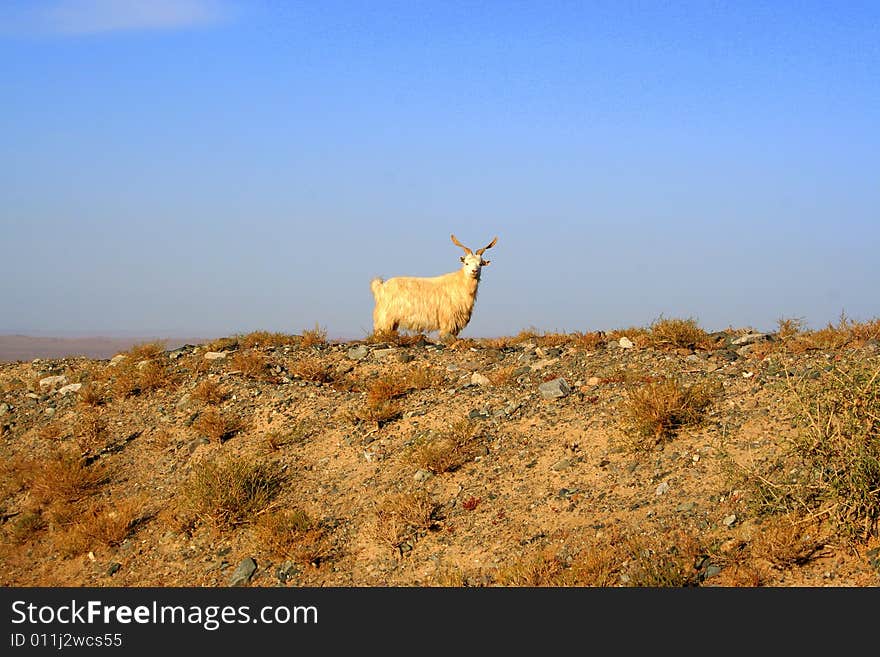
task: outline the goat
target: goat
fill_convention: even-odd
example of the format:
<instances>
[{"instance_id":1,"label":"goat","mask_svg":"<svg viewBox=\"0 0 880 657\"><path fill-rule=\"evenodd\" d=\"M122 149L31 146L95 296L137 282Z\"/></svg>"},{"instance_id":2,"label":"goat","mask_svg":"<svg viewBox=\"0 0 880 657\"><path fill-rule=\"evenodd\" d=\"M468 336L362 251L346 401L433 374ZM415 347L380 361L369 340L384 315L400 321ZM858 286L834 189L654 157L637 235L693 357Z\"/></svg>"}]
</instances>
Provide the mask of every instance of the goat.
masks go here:
<instances>
[{"instance_id":1,"label":"goat","mask_svg":"<svg viewBox=\"0 0 880 657\"><path fill-rule=\"evenodd\" d=\"M466 255L459 257L463 265L460 270L433 277L394 277L384 281L380 278L374 278L370 283L375 302L373 314L374 333L395 332L400 328L425 332L438 331L440 339L445 342L457 337L470 321L480 280L482 267L490 265L490 261L482 258L484 252L495 245L498 238L494 238L491 243L475 252L461 244L452 233L451 238L454 244L464 249Z\"/></svg>"}]
</instances>

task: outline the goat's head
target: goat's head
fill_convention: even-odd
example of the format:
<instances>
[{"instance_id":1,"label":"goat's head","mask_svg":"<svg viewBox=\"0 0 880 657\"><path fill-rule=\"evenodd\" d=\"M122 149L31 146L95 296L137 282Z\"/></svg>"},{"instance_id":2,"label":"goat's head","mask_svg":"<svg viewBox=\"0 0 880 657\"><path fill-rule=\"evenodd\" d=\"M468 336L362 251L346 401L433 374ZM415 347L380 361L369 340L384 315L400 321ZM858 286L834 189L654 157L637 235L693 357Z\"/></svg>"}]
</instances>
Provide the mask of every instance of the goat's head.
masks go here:
<instances>
[{"instance_id":1,"label":"goat's head","mask_svg":"<svg viewBox=\"0 0 880 657\"><path fill-rule=\"evenodd\" d=\"M482 258L482 254L488 249L492 247L496 244L498 238L496 236L491 243L484 247L474 252L469 248L460 243L452 233L451 237L454 244L464 249L465 255L460 257L460 260L463 264L463 269L468 276L479 279L481 268L489 265L491 261Z\"/></svg>"}]
</instances>

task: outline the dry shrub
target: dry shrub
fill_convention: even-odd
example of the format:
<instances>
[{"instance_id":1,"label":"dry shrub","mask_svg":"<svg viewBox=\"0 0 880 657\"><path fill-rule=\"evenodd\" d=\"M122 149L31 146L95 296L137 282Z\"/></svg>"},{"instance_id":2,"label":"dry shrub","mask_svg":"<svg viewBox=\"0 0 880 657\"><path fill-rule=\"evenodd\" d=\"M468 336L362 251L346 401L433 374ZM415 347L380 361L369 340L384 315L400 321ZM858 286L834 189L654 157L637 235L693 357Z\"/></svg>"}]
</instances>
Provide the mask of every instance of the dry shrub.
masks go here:
<instances>
[{"instance_id":1,"label":"dry shrub","mask_svg":"<svg viewBox=\"0 0 880 657\"><path fill-rule=\"evenodd\" d=\"M297 336L278 332L258 331L254 331L239 337L238 342L243 348L266 347L278 347L295 344L301 339Z\"/></svg>"},{"instance_id":2,"label":"dry shrub","mask_svg":"<svg viewBox=\"0 0 880 657\"><path fill-rule=\"evenodd\" d=\"M333 377L328 364L318 357L303 357L295 361L290 368L290 372L294 375L304 380L308 381L324 383L330 382Z\"/></svg>"},{"instance_id":3,"label":"dry shrub","mask_svg":"<svg viewBox=\"0 0 880 657\"><path fill-rule=\"evenodd\" d=\"M221 337L209 342L204 345L207 351L215 352L230 351L236 349L239 344L239 340L237 336L232 337Z\"/></svg>"},{"instance_id":4,"label":"dry shrub","mask_svg":"<svg viewBox=\"0 0 880 657\"><path fill-rule=\"evenodd\" d=\"M38 510L25 510L10 523L9 534L13 542L18 543L25 543L48 526L47 521Z\"/></svg>"},{"instance_id":5,"label":"dry shrub","mask_svg":"<svg viewBox=\"0 0 880 657\"><path fill-rule=\"evenodd\" d=\"M430 471L436 474L453 471L472 459L477 455L478 439L474 432L474 428L469 421L464 420L457 423L438 436L434 437L429 436L418 441L413 446L411 455L414 463L419 467Z\"/></svg>"},{"instance_id":6,"label":"dry shrub","mask_svg":"<svg viewBox=\"0 0 880 657\"><path fill-rule=\"evenodd\" d=\"M395 494L385 497L377 509L373 530L375 538L384 544L399 550L404 543L417 539L419 535L434 527L437 506L425 492Z\"/></svg>"},{"instance_id":7,"label":"dry shrub","mask_svg":"<svg viewBox=\"0 0 880 657\"><path fill-rule=\"evenodd\" d=\"M261 379L266 378L269 363L267 358L261 353L254 351L237 351L233 356L231 360L231 367L236 370L240 371L247 376L257 379Z\"/></svg>"},{"instance_id":8,"label":"dry shrub","mask_svg":"<svg viewBox=\"0 0 880 657\"><path fill-rule=\"evenodd\" d=\"M761 525L751 545L751 552L757 558L766 560L776 567L784 569L805 564L818 557L825 545L826 539L819 534L815 523L797 513L793 513L771 518Z\"/></svg>"},{"instance_id":9,"label":"dry shrub","mask_svg":"<svg viewBox=\"0 0 880 657\"><path fill-rule=\"evenodd\" d=\"M117 396L124 398L156 390L174 385L177 381L176 375L168 370L163 361L153 360L143 360L137 361L132 358L128 358L120 362L113 370L113 380L112 387Z\"/></svg>"},{"instance_id":10,"label":"dry shrub","mask_svg":"<svg viewBox=\"0 0 880 657\"><path fill-rule=\"evenodd\" d=\"M96 546L117 546L132 534L137 527L147 518L143 510L144 499L130 499L111 505L105 502L94 504L69 527L66 533L55 544L68 554L80 553Z\"/></svg>"},{"instance_id":11,"label":"dry shrub","mask_svg":"<svg viewBox=\"0 0 880 657\"><path fill-rule=\"evenodd\" d=\"M140 361L156 359L162 356L166 349L166 341L153 341L135 344L127 351L128 359L135 362Z\"/></svg>"},{"instance_id":12,"label":"dry shrub","mask_svg":"<svg viewBox=\"0 0 880 657\"><path fill-rule=\"evenodd\" d=\"M545 548L536 554L525 556L509 564L502 566L495 575L495 581L499 586L514 587L553 587L564 586L566 582L566 563L550 548Z\"/></svg>"},{"instance_id":13,"label":"dry shrub","mask_svg":"<svg viewBox=\"0 0 880 657\"><path fill-rule=\"evenodd\" d=\"M643 348L651 345L652 341L650 329L645 327L637 327L634 326L622 329L616 329L611 331L606 335L609 340L619 341L620 338L625 337L629 339L636 347Z\"/></svg>"},{"instance_id":14,"label":"dry shrub","mask_svg":"<svg viewBox=\"0 0 880 657\"><path fill-rule=\"evenodd\" d=\"M591 332L575 332L571 334L571 342L576 346L589 351L595 350L606 343L606 337L604 333L600 331L593 331Z\"/></svg>"},{"instance_id":15,"label":"dry shrub","mask_svg":"<svg viewBox=\"0 0 880 657\"><path fill-rule=\"evenodd\" d=\"M371 333L365 337L364 341L368 344L391 344L402 347L407 347L422 344L426 344L429 342L426 335L422 333L410 334L412 333L402 333L394 331L381 331Z\"/></svg>"},{"instance_id":16,"label":"dry shrub","mask_svg":"<svg viewBox=\"0 0 880 657\"><path fill-rule=\"evenodd\" d=\"M99 451L106 446L109 437L109 433L106 420L97 412L93 411L81 413L74 431L75 439L80 450L84 453Z\"/></svg>"},{"instance_id":17,"label":"dry shrub","mask_svg":"<svg viewBox=\"0 0 880 657\"><path fill-rule=\"evenodd\" d=\"M217 381L213 379L207 378L199 382L199 384L194 388L190 394L191 398L208 405L216 405L220 404L228 398L229 394L227 390Z\"/></svg>"},{"instance_id":18,"label":"dry shrub","mask_svg":"<svg viewBox=\"0 0 880 657\"><path fill-rule=\"evenodd\" d=\"M37 438L44 441L52 442L57 441L65 437L66 433L63 423L58 419L54 419L45 424L39 425L34 431Z\"/></svg>"},{"instance_id":19,"label":"dry shrub","mask_svg":"<svg viewBox=\"0 0 880 657\"><path fill-rule=\"evenodd\" d=\"M264 439L267 447L270 451L276 451L285 445L294 444L299 444L306 440L312 431L309 424L304 420L285 430L275 430L267 432Z\"/></svg>"},{"instance_id":20,"label":"dry shrub","mask_svg":"<svg viewBox=\"0 0 880 657\"><path fill-rule=\"evenodd\" d=\"M332 544L326 529L300 509L286 509L263 514L255 527L260 547L267 550L273 557L309 565L318 566L329 558L332 552Z\"/></svg>"},{"instance_id":21,"label":"dry shrub","mask_svg":"<svg viewBox=\"0 0 880 657\"><path fill-rule=\"evenodd\" d=\"M407 390L406 383L400 376L390 375L375 380L370 384L367 390L367 405L376 407L386 403L395 398L403 396Z\"/></svg>"},{"instance_id":22,"label":"dry shrub","mask_svg":"<svg viewBox=\"0 0 880 657\"><path fill-rule=\"evenodd\" d=\"M87 466L79 454L69 450L58 450L44 458L29 461L22 465L25 469L24 476L34 500L39 504L48 504L58 501L66 503L75 502L96 492L110 480L111 470L99 461Z\"/></svg>"},{"instance_id":23,"label":"dry shrub","mask_svg":"<svg viewBox=\"0 0 880 657\"><path fill-rule=\"evenodd\" d=\"M763 474L749 473L748 478L754 494L756 510L762 513L785 513L808 511L813 517L828 517L840 533L850 538L863 538L880 535L880 359L874 358L869 361L842 362L815 378L787 379L792 398L791 407L799 430L789 445L787 465Z\"/></svg>"},{"instance_id":24,"label":"dry shrub","mask_svg":"<svg viewBox=\"0 0 880 657\"><path fill-rule=\"evenodd\" d=\"M81 406L88 407L97 407L102 405L106 402L104 395L96 382L93 381L83 385L78 394L78 402Z\"/></svg>"},{"instance_id":25,"label":"dry shrub","mask_svg":"<svg viewBox=\"0 0 880 657\"><path fill-rule=\"evenodd\" d=\"M700 574L696 565L701 562L706 552L695 537L683 531L678 531L672 538L660 537L631 537L623 547L629 557L626 570L629 586L638 587L680 587L697 586L700 582Z\"/></svg>"},{"instance_id":26,"label":"dry shrub","mask_svg":"<svg viewBox=\"0 0 880 657\"><path fill-rule=\"evenodd\" d=\"M374 423L379 427L401 416L403 408L398 404L393 402L382 402L376 405L367 404L350 415L350 420L355 422L360 421Z\"/></svg>"},{"instance_id":27,"label":"dry shrub","mask_svg":"<svg viewBox=\"0 0 880 657\"><path fill-rule=\"evenodd\" d=\"M705 346L708 341L708 336L704 330L700 328L696 320L692 318L682 319L671 318L667 319L661 316L649 326L651 342L656 346L668 346L692 349L696 347Z\"/></svg>"},{"instance_id":28,"label":"dry shrub","mask_svg":"<svg viewBox=\"0 0 880 657\"><path fill-rule=\"evenodd\" d=\"M213 442L223 442L243 430L243 424L239 418L226 415L215 407L209 406L200 413L193 426L198 432Z\"/></svg>"},{"instance_id":29,"label":"dry shrub","mask_svg":"<svg viewBox=\"0 0 880 657\"><path fill-rule=\"evenodd\" d=\"M203 461L194 467L190 477L181 488L181 509L185 515L191 515L217 528L228 528L252 521L257 515L266 511L281 490L284 479L280 466L274 463L249 462L236 458Z\"/></svg>"},{"instance_id":30,"label":"dry shrub","mask_svg":"<svg viewBox=\"0 0 880 657\"><path fill-rule=\"evenodd\" d=\"M780 340L785 341L790 339L804 332L805 322L804 318L788 318L782 317L777 320L777 335Z\"/></svg>"},{"instance_id":31,"label":"dry shrub","mask_svg":"<svg viewBox=\"0 0 880 657\"><path fill-rule=\"evenodd\" d=\"M407 390L415 390L438 389L445 387L447 381L445 373L428 365L418 365L411 368L402 374L404 384Z\"/></svg>"},{"instance_id":32,"label":"dry shrub","mask_svg":"<svg viewBox=\"0 0 880 657\"><path fill-rule=\"evenodd\" d=\"M681 427L699 424L707 408L717 396L719 390L717 386L708 382L697 383L686 387L673 378L668 378L659 382L653 382L640 386L628 385L628 398L623 406L624 415L628 431L635 436L636 443L632 446L649 449L669 438Z\"/></svg>"},{"instance_id":33,"label":"dry shrub","mask_svg":"<svg viewBox=\"0 0 880 657\"><path fill-rule=\"evenodd\" d=\"M327 333L326 329L322 328L316 323L314 329L303 330L300 342L300 346L305 347L322 346L327 344Z\"/></svg>"},{"instance_id":34,"label":"dry shrub","mask_svg":"<svg viewBox=\"0 0 880 657\"><path fill-rule=\"evenodd\" d=\"M493 386L501 386L510 384L514 382L515 378L514 374L517 369L515 366L508 366L499 368L488 373L486 375Z\"/></svg>"}]
</instances>

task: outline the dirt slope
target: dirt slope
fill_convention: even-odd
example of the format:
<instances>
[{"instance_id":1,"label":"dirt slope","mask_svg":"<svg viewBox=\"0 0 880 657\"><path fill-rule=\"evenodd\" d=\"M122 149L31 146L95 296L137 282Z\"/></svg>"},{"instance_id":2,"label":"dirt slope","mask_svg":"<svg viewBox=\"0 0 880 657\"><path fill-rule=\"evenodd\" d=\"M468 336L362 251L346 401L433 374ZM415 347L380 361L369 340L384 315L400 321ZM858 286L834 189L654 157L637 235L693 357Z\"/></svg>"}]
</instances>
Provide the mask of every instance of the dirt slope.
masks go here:
<instances>
[{"instance_id":1,"label":"dirt slope","mask_svg":"<svg viewBox=\"0 0 880 657\"><path fill-rule=\"evenodd\" d=\"M236 578L250 586L426 586L431 585L880 586L878 543L871 531L860 537L842 536L822 514L770 514L756 505L760 480L768 480L790 458L788 441L804 430L796 419L790 382L850 360L877 368L876 345L787 353L733 345L742 332L712 335L713 344L699 348L663 348L616 340L462 340L452 345L353 342L304 346L300 338L248 345L236 340L164 351L145 349L114 361L74 358L0 364L0 447L4 464L0 582L5 586L227 586ZM633 392L653 382L671 381L715 391L700 415L655 437L635 432L628 413Z\"/></svg>"}]
</instances>

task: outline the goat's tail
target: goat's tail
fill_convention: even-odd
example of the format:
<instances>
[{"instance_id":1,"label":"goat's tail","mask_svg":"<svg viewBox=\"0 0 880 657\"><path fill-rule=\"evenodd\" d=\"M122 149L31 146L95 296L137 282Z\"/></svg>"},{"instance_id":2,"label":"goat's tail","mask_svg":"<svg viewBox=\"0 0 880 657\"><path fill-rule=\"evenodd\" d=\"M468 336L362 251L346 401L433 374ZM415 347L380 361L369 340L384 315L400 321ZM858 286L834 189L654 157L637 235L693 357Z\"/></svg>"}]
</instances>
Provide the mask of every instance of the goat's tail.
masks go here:
<instances>
[{"instance_id":1,"label":"goat's tail","mask_svg":"<svg viewBox=\"0 0 880 657\"><path fill-rule=\"evenodd\" d=\"M374 299L378 300L378 294L384 282L382 278L378 277L372 279L370 285L371 289Z\"/></svg>"}]
</instances>

